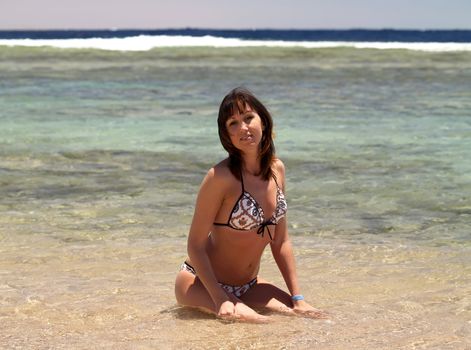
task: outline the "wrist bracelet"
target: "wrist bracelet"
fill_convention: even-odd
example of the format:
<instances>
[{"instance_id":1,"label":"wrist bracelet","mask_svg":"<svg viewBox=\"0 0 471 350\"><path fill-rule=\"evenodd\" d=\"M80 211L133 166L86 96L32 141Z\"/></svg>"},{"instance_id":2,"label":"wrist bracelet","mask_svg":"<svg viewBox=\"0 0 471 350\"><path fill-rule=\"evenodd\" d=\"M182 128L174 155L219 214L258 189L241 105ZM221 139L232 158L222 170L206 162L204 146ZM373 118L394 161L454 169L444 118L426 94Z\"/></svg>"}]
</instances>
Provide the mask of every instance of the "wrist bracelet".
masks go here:
<instances>
[{"instance_id":1,"label":"wrist bracelet","mask_svg":"<svg viewBox=\"0 0 471 350\"><path fill-rule=\"evenodd\" d=\"M291 296L291 298L293 301L297 301L304 300L304 296L300 294L295 295Z\"/></svg>"}]
</instances>

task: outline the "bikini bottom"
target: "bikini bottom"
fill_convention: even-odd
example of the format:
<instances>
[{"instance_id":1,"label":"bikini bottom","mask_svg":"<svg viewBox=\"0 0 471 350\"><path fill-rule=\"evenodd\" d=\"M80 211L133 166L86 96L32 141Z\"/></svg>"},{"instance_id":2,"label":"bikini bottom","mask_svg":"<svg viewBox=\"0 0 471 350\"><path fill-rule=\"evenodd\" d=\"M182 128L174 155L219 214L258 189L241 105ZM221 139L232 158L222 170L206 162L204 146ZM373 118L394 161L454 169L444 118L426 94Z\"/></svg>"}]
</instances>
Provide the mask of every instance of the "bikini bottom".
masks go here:
<instances>
[{"instance_id":1,"label":"bikini bottom","mask_svg":"<svg viewBox=\"0 0 471 350\"><path fill-rule=\"evenodd\" d=\"M244 285L237 286L221 283L219 281L219 285L227 292L230 293L239 298L245 294L252 287L257 283L257 277L255 277L247 283L243 284ZM189 272L196 276L196 272L194 268L189 264L185 261L181 266L180 270L184 270Z\"/></svg>"}]
</instances>

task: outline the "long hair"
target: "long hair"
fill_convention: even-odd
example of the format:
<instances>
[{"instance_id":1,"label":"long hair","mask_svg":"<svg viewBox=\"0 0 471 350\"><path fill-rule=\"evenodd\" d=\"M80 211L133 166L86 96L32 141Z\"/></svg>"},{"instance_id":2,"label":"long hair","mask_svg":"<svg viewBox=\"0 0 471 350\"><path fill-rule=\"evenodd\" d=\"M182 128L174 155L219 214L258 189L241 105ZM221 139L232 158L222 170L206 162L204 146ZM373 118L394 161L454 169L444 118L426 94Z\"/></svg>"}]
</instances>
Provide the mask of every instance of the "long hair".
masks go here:
<instances>
[{"instance_id":1,"label":"long hair","mask_svg":"<svg viewBox=\"0 0 471 350\"><path fill-rule=\"evenodd\" d=\"M232 174L241 181L242 157L241 151L232 144L226 125L226 121L237 112L241 114L247 110L247 106L251 107L260 117L264 128L260 144L260 175L262 179L267 180L274 175L272 168L272 164L275 156L275 148L273 140L273 123L272 118L266 107L248 90L244 88L238 87L229 92L222 101L219 109L218 118L218 131L220 140L222 145L229 155L229 168Z\"/></svg>"}]
</instances>

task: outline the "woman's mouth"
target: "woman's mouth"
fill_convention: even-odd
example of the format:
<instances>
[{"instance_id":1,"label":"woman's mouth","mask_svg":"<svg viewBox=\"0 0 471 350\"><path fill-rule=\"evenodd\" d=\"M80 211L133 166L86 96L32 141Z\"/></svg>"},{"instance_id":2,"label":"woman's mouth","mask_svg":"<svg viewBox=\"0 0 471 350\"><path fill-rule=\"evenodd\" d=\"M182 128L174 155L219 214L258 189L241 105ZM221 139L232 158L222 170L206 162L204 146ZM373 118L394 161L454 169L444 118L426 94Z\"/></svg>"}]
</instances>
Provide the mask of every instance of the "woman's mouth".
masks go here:
<instances>
[{"instance_id":1,"label":"woman's mouth","mask_svg":"<svg viewBox=\"0 0 471 350\"><path fill-rule=\"evenodd\" d=\"M253 136L249 134L250 135L246 135L240 138L241 141L251 141L253 140Z\"/></svg>"}]
</instances>

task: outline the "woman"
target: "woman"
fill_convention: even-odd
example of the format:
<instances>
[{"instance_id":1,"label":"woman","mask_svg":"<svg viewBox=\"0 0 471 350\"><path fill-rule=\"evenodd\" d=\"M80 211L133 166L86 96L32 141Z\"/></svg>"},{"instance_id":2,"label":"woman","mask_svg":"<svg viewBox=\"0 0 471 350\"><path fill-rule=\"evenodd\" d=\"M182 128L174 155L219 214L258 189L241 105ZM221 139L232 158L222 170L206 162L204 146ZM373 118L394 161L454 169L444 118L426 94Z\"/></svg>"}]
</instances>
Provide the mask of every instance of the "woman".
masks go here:
<instances>
[{"instance_id":1,"label":"woman","mask_svg":"<svg viewBox=\"0 0 471 350\"><path fill-rule=\"evenodd\" d=\"M197 308L224 318L258 322L267 322L267 318L253 309L264 309L291 314L299 313L319 318L325 315L309 305L301 294L297 279L292 247L289 239L285 214L287 210L284 194L285 186L285 172L283 163L276 158L272 135L273 122L269 113L262 103L250 92L241 88L236 88L225 97L220 106L218 118L219 138L230 156L209 170L202 183L197 197L195 210L188 238L188 256L176 278L175 291L177 302L182 305ZM258 272L263 251L268 244L289 290L289 294L259 277Z\"/></svg>"}]
</instances>

